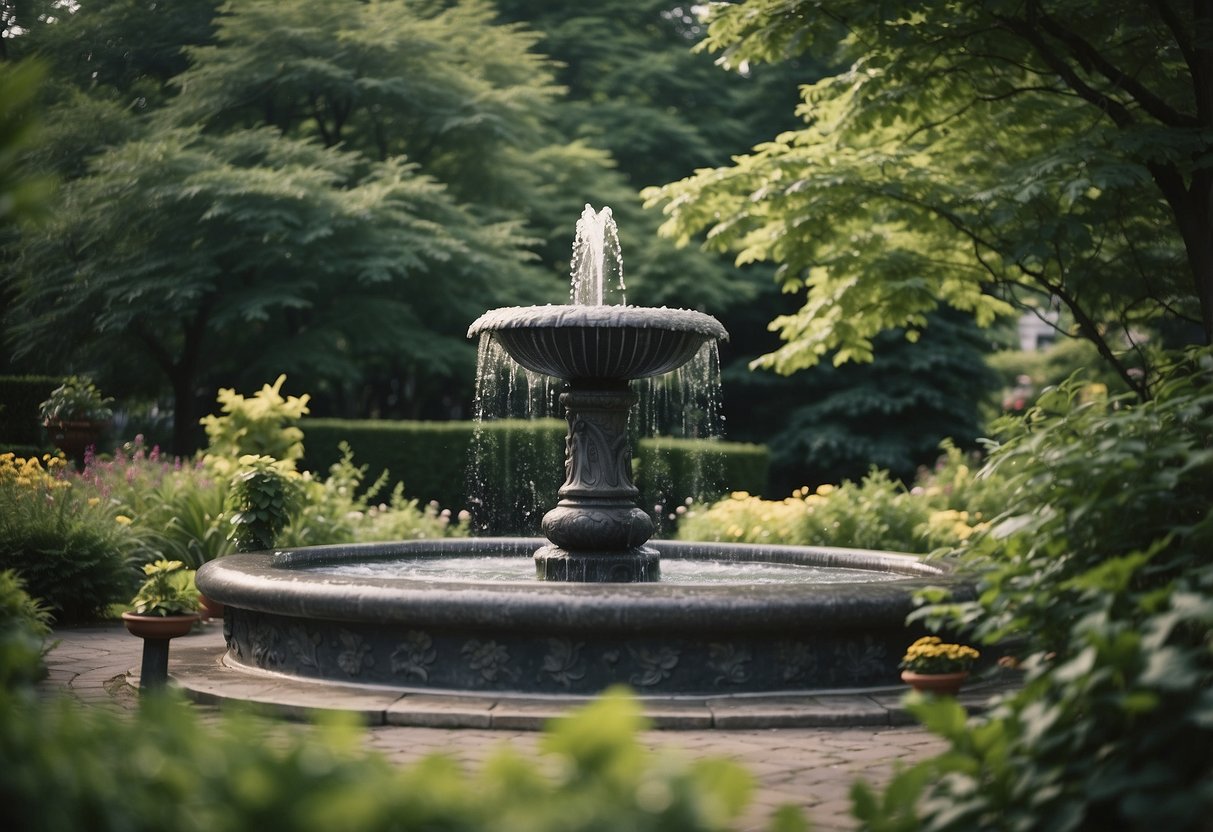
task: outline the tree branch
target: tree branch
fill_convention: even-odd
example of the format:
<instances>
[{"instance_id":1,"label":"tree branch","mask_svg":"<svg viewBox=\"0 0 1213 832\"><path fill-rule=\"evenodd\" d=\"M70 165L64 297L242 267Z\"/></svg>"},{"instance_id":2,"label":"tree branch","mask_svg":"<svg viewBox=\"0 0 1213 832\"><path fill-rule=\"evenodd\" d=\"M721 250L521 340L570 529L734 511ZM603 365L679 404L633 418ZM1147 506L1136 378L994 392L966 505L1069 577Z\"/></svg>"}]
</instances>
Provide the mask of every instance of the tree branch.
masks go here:
<instances>
[{"instance_id":1,"label":"tree branch","mask_svg":"<svg viewBox=\"0 0 1213 832\"><path fill-rule=\"evenodd\" d=\"M1199 120L1176 110L1134 78L1117 67L1080 35L1064 27L1048 14L1041 14L1039 18L1042 28L1065 46L1084 69L1093 70L1130 95L1150 115L1167 126L1178 127L1190 127L1199 126Z\"/></svg>"}]
</instances>

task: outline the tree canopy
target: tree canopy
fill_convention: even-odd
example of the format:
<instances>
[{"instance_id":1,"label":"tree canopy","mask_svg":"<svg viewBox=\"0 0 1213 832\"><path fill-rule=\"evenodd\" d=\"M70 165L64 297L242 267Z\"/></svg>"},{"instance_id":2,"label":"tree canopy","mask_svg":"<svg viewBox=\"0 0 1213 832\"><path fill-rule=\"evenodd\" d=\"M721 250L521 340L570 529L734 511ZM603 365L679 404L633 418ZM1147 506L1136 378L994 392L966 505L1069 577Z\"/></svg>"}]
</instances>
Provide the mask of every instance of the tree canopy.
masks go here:
<instances>
[{"instance_id":1,"label":"tree canopy","mask_svg":"<svg viewBox=\"0 0 1213 832\"><path fill-rule=\"evenodd\" d=\"M1203 2L1182 6L1163 0L1092 4L1070 0L1002 0L977 4L868 3L857 0L751 0L742 4L714 4L706 47L732 66L810 53L837 69L803 89L802 127L773 137L727 167L702 170L687 179L646 193L650 204L663 204L669 216L664 230L683 243L703 232L710 248L735 252L738 262L775 261L784 291L804 293L803 307L772 322L784 343L756 363L787 373L810 366L831 354L835 363L871 359L874 335L901 326L912 340L941 303L973 314L983 325L1014 309L1059 303L1138 394L1149 397L1151 380L1143 339L1159 335L1209 343L1213 328L1213 9Z\"/></svg>"}]
</instances>

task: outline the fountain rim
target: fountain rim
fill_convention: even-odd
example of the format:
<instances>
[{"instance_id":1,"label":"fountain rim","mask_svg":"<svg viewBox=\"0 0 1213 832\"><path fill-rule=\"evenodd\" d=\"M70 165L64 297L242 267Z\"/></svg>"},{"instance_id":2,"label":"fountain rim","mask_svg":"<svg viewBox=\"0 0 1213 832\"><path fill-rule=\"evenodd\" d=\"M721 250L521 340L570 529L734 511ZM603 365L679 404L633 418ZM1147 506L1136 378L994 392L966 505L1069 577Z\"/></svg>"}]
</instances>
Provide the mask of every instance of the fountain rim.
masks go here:
<instances>
[{"instance_id":1,"label":"fountain rim","mask_svg":"<svg viewBox=\"0 0 1213 832\"><path fill-rule=\"evenodd\" d=\"M694 310L676 308L615 305L548 304L540 306L503 307L485 312L469 326L467 337L500 330L550 328L567 328L658 329L670 331L691 332L717 340L729 340L727 330L714 316Z\"/></svg>"},{"instance_id":2,"label":"fountain rim","mask_svg":"<svg viewBox=\"0 0 1213 832\"><path fill-rule=\"evenodd\" d=\"M198 588L209 597L235 607L269 613L355 622L404 623L419 626L492 627L543 633L555 625L562 631L637 633L669 630L728 631L797 627L834 630L870 623L874 618L901 622L912 609L912 593L929 586L960 587L962 583L950 564L899 553L837 548L651 541L664 558L737 559L776 558L793 553L827 565L900 572L905 579L869 583L795 584L599 584L536 582L488 582L369 578L299 571L296 567L338 561L387 559L432 551L436 556L473 553L526 556L541 542L538 538L463 538L389 543L322 546L225 556L205 564L197 573Z\"/></svg>"}]
</instances>

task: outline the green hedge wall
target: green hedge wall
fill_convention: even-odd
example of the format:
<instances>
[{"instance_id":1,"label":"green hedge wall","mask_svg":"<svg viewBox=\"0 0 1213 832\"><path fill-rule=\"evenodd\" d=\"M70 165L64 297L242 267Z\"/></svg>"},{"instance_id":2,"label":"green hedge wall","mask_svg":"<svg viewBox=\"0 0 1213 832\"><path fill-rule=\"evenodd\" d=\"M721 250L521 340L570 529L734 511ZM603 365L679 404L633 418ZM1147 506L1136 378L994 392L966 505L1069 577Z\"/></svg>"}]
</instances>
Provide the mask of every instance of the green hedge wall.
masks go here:
<instances>
[{"instance_id":1,"label":"green hedge wall","mask_svg":"<svg viewBox=\"0 0 1213 832\"><path fill-rule=\"evenodd\" d=\"M721 441L662 438L641 440L636 451L635 473L636 482L642 493L642 505L649 511L658 503L668 508L684 503L687 497L699 502L714 500L726 492L745 491L759 496L765 491L771 454L765 445Z\"/></svg>"},{"instance_id":2,"label":"green hedge wall","mask_svg":"<svg viewBox=\"0 0 1213 832\"><path fill-rule=\"evenodd\" d=\"M39 416L39 407L49 396L52 391L63 383L63 378L48 376L0 376L0 442L7 446L41 446L45 444Z\"/></svg>"},{"instance_id":3,"label":"green hedge wall","mask_svg":"<svg viewBox=\"0 0 1213 832\"><path fill-rule=\"evenodd\" d=\"M562 480L565 424L557 420L504 420L484 423L477 439L475 423L468 421L431 422L366 420L304 419L299 426L304 432L304 469L322 472L340 458L339 443L345 440L354 452L354 464L368 466L367 482L373 481L386 469L390 474L389 490L397 482L403 483L406 496L427 501L433 500L454 512L473 508L479 528L499 533L534 532L539 525L535 512L555 502L555 493ZM479 456L480 479L496 485L491 491L471 481L472 464Z\"/></svg>"},{"instance_id":4,"label":"green hedge wall","mask_svg":"<svg viewBox=\"0 0 1213 832\"><path fill-rule=\"evenodd\" d=\"M301 467L321 473L340 458L339 443L345 440L353 450L355 464L368 466L367 481L374 481L384 469L390 472L389 488L400 481L408 497L435 501L454 512L473 509L479 531L536 534L542 512L554 505L563 476L565 422L557 420L504 420L484 423L477 439L475 423L468 421L429 422L364 420L305 419L299 424L304 433L305 456ZM687 496L708 500L726 491L745 490L758 495L764 490L770 455L764 446L719 441L647 439L636 444L637 485L642 489L642 503L649 511L656 502L681 503ZM472 465L476 458L481 483L472 482Z\"/></svg>"}]
</instances>

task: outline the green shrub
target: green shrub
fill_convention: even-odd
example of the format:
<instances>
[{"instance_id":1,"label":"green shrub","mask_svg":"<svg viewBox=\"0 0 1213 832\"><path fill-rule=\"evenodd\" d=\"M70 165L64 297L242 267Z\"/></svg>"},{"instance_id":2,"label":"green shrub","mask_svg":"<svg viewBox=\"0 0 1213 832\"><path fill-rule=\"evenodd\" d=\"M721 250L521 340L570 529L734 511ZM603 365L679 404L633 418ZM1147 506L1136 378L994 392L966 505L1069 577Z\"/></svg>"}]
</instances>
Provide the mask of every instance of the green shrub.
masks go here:
<instances>
[{"instance_id":1,"label":"green shrub","mask_svg":"<svg viewBox=\"0 0 1213 832\"><path fill-rule=\"evenodd\" d=\"M955 704L922 702L914 706L926 724L950 742L950 750L903 773L879 797L862 785L856 788L856 812L870 829L970 830L979 828L1090 830L1121 829L1206 830L1213 805L1213 539L1213 355L1195 352L1180 360L1149 403L1120 399L1084 401L1080 382L1047 391L1025 419L1003 423L1010 436L993 453L982 475L1003 481L1007 511L983 534L974 536L963 556L981 577L976 602L929 607L921 616L938 625L965 626L984 643L1018 640L1026 684L985 717L968 720Z\"/></svg>"},{"instance_id":2,"label":"green shrub","mask_svg":"<svg viewBox=\"0 0 1213 832\"><path fill-rule=\"evenodd\" d=\"M616 693L553 725L543 734L540 759L526 758L504 745L473 775L448 758L435 755L407 768L395 768L381 755L360 750L358 731L348 722L267 737L264 723L227 716L218 727L208 725L174 699L149 696L132 720L62 701L43 704L0 693L0 805L7 827L32 832L175 830L181 832L264 830L435 830L557 832L705 832L728 829L748 802L751 782L739 766L722 759L683 760L643 748L635 735L645 726L633 699Z\"/></svg>"},{"instance_id":3,"label":"green shrub","mask_svg":"<svg viewBox=\"0 0 1213 832\"><path fill-rule=\"evenodd\" d=\"M41 403L48 398L51 392L63 382L61 378L49 376L0 376L0 441L10 450L21 453L25 448L39 448L44 443L39 412Z\"/></svg>"},{"instance_id":4,"label":"green shrub","mask_svg":"<svg viewBox=\"0 0 1213 832\"><path fill-rule=\"evenodd\" d=\"M134 589L136 573L128 564L123 553L131 547L130 518L120 515L116 517L99 497L90 497L87 491L62 475L63 459L48 456L45 469L38 459L21 459L7 453L0 456L0 569L13 569L25 583L30 594L44 602L58 621L81 621L101 617L111 604L126 600Z\"/></svg>"},{"instance_id":5,"label":"green shrub","mask_svg":"<svg viewBox=\"0 0 1213 832\"><path fill-rule=\"evenodd\" d=\"M216 397L223 415L209 415L200 420L206 431L208 442L203 461L220 477L230 477L236 472L239 458L246 455L264 455L278 461L284 470L294 470L296 461L303 457L303 432L295 425L308 411L307 404L309 397L282 396L280 390L286 379L286 375L280 375L273 385L265 385L251 397L246 397L230 389L220 389Z\"/></svg>"},{"instance_id":6,"label":"green shrub","mask_svg":"<svg viewBox=\"0 0 1213 832\"><path fill-rule=\"evenodd\" d=\"M907 489L883 471L874 470L858 484L847 480L837 486L825 484L815 489L799 488L782 501L764 500L742 491L706 507L691 505L681 515L678 535L680 539L789 545L814 545L867 548L919 553L927 553L941 547L956 545L983 527L1003 503L999 481L979 479L971 469L972 458L946 442L936 470L922 473L913 488Z\"/></svg>"},{"instance_id":7,"label":"green shrub","mask_svg":"<svg viewBox=\"0 0 1213 832\"><path fill-rule=\"evenodd\" d=\"M269 456L245 455L238 460L238 467L229 484L228 501L229 510L224 516L229 528L229 539L235 543L238 551L249 552L269 549L273 547L278 536L289 521L291 512L297 507L301 495L298 484L276 466L276 460Z\"/></svg>"},{"instance_id":8,"label":"green shrub","mask_svg":"<svg viewBox=\"0 0 1213 832\"><path fill-rule=\"evenodd\" d=\"M38 681L46 674L43 663L44 641L49 634L49 611L25 591L23 583L13 570L0 571L0 690L7 690Z\"/></svg>"}]
</instances>

